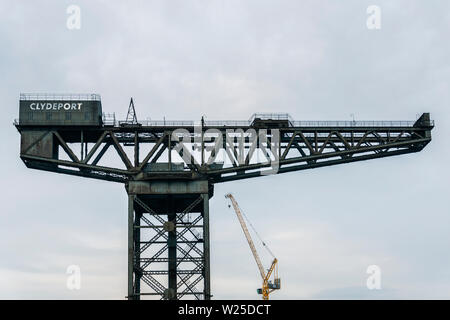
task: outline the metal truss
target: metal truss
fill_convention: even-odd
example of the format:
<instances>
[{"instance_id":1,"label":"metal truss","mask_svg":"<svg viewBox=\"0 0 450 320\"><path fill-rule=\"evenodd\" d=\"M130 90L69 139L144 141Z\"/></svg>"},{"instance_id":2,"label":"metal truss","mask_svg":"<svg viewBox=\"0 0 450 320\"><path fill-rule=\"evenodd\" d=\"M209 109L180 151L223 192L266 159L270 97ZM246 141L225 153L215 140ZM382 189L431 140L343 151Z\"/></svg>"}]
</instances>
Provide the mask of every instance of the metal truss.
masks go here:
<instances>
[{"instance_id":1,"label":"metal truss","mask_svg":"<svg viewBox=\"0 0 450 320\"><path fill-rule=\"evenodd\" d=\"M213 183L237 180L260 176L269 173L282 173L339 164L416 152L422 150L431 140L432 121L424 125L417 121L415 125L372 127L351 126L337 127L324 126L310 127L269 128L237 127L142 127L106 127L74 131L71 127L43 132L42 138L21 152L21 157L28 167L67 174L125 183L132 180L148 181L158 179L184 179L191 180L206 179ZM63 151L52 157L46 157L29 151L47 135L51 135ZM119 169L117 163L98 165L109 149L113 149L115 156L122 165ZM168 163L166 168L151 169L155 163ZM145 144L149 147L149 151L141 156L140 148ZM179 142L181 129L184 133L183 144ZM77 145L75 149L82 150L78 153L68 145ZM67 159L61 159L61 154L65 155Z\"/></svg>"},{"instance_id":2,"label":"metal truss","mask_svg":"<svg viewBox=\"0 0 450 320\"><path fill-rule=\"evenodd\" d=\"M427 114L423 114L416 122L308 122L281 119L265 121L256 118L250 122L226 122L174 123L158 122L146 123L122 122L93 127L67 126L32 127L15 124L21 135L21 157L27 167L47 171L123 183L128 187L133 184L144 184L147 191L142 194L129 192L128 233L128 299L138 299L146 295L158 296L162 299L179 299L183 298L210 299L209 236L209 212L208 203L214 184L272 174L276 174L418 152L431 141L431 131L434 125ZM153 187L159 183L168 184L173 183L173 194L165 191L165 186L161 187L158 195L153 194ZM207 186L199 191L181 193L177 191L195 188L197 182Z\"/></svg>"},{"instance_id":3,"label":"metal truss","mask_svg":"<svg viewBox=\"0 0 450 320\"><path fill-rule=\"evenodd\" d=\"M199 300L210 299L209 282L209 258L204 253L210 249L205 244L205 235L208 231L208 227L204 223L204 217L209 213L204 210L200 212L192 212L200 204L203 209L203 202L209 199L203 195L196 195L185 209L178 213L172 212L157 212L151 208L152 201L144 200L139 196L130 194L130 212L134 212L131 235L132 241L132 256L129 274L132 286L129 290L129 299L139 299L143 296L150 295L160 296L160 298L172 300L187 297Z\"/></svg>"}]
</instances>

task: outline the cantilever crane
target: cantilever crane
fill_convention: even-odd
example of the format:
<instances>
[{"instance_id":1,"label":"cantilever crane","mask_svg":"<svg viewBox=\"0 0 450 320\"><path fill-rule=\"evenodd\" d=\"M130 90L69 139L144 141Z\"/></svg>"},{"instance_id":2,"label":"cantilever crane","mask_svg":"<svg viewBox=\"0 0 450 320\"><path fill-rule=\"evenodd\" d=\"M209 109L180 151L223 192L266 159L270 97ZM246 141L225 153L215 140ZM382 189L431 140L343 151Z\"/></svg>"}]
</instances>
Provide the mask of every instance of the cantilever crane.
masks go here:
<instances>
[{"instance_id":1,"label":"cantilever crane","mask_svg":"<svg viewBox=\"0 0 450 320\"><path fill-rule=\"evenodd\" d=\"M224 197L230 199L239 221L258 267L263 281L262 288L258 289L257 292L262 295L263 300L269 300L269 294L276 290L280 289L280 279L278 275L277 265L278 261L275 257L270 267L266 274L263 266L255 247L242 215L241 211L237 203L232 194L228 194ZM272 274L274 274L274 281L273 283L269 280ZM272 256L273 256L270 250L266 247ZM263 245L266 246L264 242L263 241Z\"/></svg>"},{"instance_id":2,"label":"cantilever crane","mask_svg":"<svg viewBox=\"0 0 450 320\"><path fill-rule=\"evenodd\" d=\"M177 300L189 297L211 299L209 204L216 184L265 176L269 174L286 174L291 172L419 152L431 142L434 123L429 113L424 113L415 121L294 121L288 114L256 113L247 121L202 121L199 127L195 121L137 121L134 102L128 107L129 113L126 121L117 121L114 115L104 114L99 94L33 94L20 94L19 117L14 123L21 137L20 156L27 168L124 184L128 200L128 253L127 257L128 299L139 300L145 296L159 296L163 299ZM185 215L198 216L189 223L183 223ZM201 228L204 237L198 237L191 228ZM174 163L171 155L182 158L182 163ZM190 244L188 251L180 247L181 243ZM176 228L166 228L168 221L170 225L176 224ZM196 289L198 284L203 288L202 292ZM225 151L224 158L218 155Z\"/></svg>"}]
</instances>

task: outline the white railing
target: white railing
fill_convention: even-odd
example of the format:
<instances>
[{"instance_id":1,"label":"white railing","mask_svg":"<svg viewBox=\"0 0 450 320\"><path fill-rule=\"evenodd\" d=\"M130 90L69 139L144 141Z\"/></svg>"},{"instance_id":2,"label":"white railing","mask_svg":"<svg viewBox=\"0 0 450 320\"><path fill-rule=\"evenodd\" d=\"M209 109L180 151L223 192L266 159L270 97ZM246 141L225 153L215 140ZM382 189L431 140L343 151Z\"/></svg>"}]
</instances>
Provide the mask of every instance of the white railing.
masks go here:
<instances>
[{"instance_id":1,"label":"white railing","mask_svg":"<svg viewBox=\"0 0 450 320\"><path fill-rule=\"evenodd\" d=\"M154 120L143 120L137 122L143 126L149 126L172 127L181 126L179 127L186 126L192 126L196 125L194 121L174 120L170 121L162 120L152 121ZM118 121L118 126L119 126L123 123L130 123L126 121Z\"/></svg>"},{"instance_id":2,"label":"white railing","mask_svg":"<svg viewBox=\"0 0 450 320\"><path fill-rule=\"evenodd\" d=\"M228 120L224 121L205 121L205 126L230 126L243 127L250 126L250 125L252 122L253 121L239 120Z\"/></svg>"},{"instance_id":3,"label":"white railing","mask_svg":"<svg viewBox=\"0 0 450 320\"><path fill-rule=\"evenodd\" d=\"M416 121L292 121L292 126L295 127L412 127Z\"/></svg>"},{"instance_id":4,"label":"white railing","mask_svg":"<svg viewBox=\"0 0 450 320\"><path fill-rule=\"evenodd\" d=\"M293 121L293 118L287 113L255 113L250 117L249 122L252 122L256 119L265 120L284 120Z\"/></svg>"},{"instance_id":5,"label":"white railing","mask_svg":"<svg viewBox=\"0 0 450 320\"><path fill-rule=\"evenodd\" d=\"M256 113L251 116L249 120L232 120L204 121L204 125L208 127L250 127L256 119L264 121L267 120L288 121L289 127L413 127L416 121L356 121L352 120L344 121L294 121L292 117L287 113ZM100 101L100 95L96 94L65 94L43 93L20 93L20 100L85 100ZM147 120L138 121L139 126L150 127L192 127L201 125L201 121L181 120ZM109 114L103 113L102 119L104 125L109 126L119 127L124 124L130 124L126 121L118 121L113 113ZM434 121L430 120L429 124L434 127Z\"/></svg>"},{"instance_id":6,"label":"white railing","mask_svg":"<svg viewBox=\"0 0 450 320\"><path fill-rule=\"evenodd\" d=\"M38 100L59 101L57 100L66 101L100 101L102 97L98 94L92 93L65 93L61 94L53 93L20 93L20 101L33 100Z\"/></svg>"},{"instance_id":7,"label":"white railing","mask_svg":"<svg viewBox=\"0 0 450 320\"><path fill-rule=\"evenodd\" d=\"M102 120L104 125L107 126L116 126L116 120L115 113L103 113L102 116Z\"/></svg>"},{"instance_id":8,"label":"white railing","mask_svg":"<svg viewBox=\"0 0 450 320\"><path fill-rule=\"evenodd\" d=\"M293 121L289 123L291 127L413 127L416 121ZM161 121L144 120L137 123L145 127L187 127L200 126L200 121L169 121L159 120ZM205 127L251 127L252 122L243 120L239 121L228 120L226 121L205 121ZM125 121L117 121L114 114L103 114L102 118L103 124L107 126L120 127L122 123L128 123ZM14 119L13 121L14 125L19 125L19 119ZM430 126L434 126L434 119L429 121Z\"/></svg>"},{"instance_id":9,"label":"white railing","mask_svg":"<svg viewBox=\"0 0 450 320\"><path fill-rule=\"evenodd\" d=\"M290 127L411 127L414 125L415 121L289 121ZM160 120L156 121L150 120L138 121L142 126L159 127L190 127L198 125L199 126L201 125L200 121L168 121ZM205 121L204 124L208 127L222 127L226 126L239 127L250 127L254 121L238 120L225 120L223 121ZM120 126L120 123L126 123L126 121L119 121L115 124ZM434 123L433 120L429 122L433 127Z\"/></svg>"}]
</instances>

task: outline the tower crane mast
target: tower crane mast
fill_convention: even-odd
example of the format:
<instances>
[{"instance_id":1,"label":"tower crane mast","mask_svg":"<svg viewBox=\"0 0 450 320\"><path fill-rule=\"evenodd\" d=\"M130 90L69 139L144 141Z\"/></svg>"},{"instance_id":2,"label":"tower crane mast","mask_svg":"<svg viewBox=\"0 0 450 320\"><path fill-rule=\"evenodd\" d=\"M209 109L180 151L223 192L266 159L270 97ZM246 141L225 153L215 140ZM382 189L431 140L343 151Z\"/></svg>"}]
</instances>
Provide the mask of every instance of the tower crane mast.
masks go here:
<instances>
[{"instance_id":1,"label":"tower crane mast","mask_svg":"<svg viewBox=\"0 0 450 320\"><path fill-rule=\"evenodd\" d=\"M260 258L256 249L253 241L245 222L240 209L233 195L230 193L224 196L230 200L237 216L248 243L258 267L263 282L262 284L262 288L257 290L258 293L262 295L263 300L269 300L269 294L275 290L280 289L280 279L278 277L277 267L278 261L275 256L270 267L266 273L263 266ZM274 274L274 282L269 281L272 274Z\"/></svg>"}]
</instances>

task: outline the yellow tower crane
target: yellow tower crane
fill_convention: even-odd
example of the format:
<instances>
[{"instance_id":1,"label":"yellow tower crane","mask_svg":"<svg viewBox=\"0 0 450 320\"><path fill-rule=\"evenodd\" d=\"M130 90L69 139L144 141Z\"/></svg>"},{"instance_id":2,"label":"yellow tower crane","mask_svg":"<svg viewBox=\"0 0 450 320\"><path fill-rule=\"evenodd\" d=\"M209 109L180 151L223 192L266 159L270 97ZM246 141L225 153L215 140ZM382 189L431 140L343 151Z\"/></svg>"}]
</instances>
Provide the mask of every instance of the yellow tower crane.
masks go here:
<instances>
[{"instance_id":1,"label":"yellow tower crane","mask_svg":"<svg viewBox=\"0 0 450 320\"><path fill-rule=\"evenodd\" d=\"M252 239L248 230L241 211L235 199L232 194L226 194L224 197L230 199L241 226L256 262L261 275L262 281L262 288L257 289L258 294L262 294L262 300L269 300L269 294L276 290L280 289L280 279L278 276L278 261L270 250L262 240L260 239L263 245L269 252L272 256L274 258L270 267L266 273ZM272 274L274 277L274 281L269 281ZM255 229L255 233L257 234Z\"/></svg>"}]
</instances>

